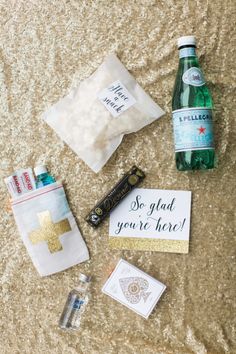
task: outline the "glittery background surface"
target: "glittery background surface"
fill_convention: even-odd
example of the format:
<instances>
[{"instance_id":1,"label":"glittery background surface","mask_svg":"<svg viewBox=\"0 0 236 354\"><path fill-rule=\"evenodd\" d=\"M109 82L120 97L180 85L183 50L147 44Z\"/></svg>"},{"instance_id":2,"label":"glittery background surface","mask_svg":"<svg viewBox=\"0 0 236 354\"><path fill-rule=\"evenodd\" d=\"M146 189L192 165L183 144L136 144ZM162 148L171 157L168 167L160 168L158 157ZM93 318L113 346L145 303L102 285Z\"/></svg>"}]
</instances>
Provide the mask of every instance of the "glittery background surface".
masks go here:
<instances>
[{"instance_id":1,"label":"glittery background surface","mask_svg":"<svg viewBox=\"0 0 236 354\"><path fill-rule=\"evenodd\" d=\"M94 354L206 354L236 353L235 324L235 255L234 226L235 203L233 194L235 190L235 100L236 90L235 57L235 0L195 1L170 0L162 1L120 1L30 0L26 1L0 0L0 107L1 161L0 165L1 207L1 302L0 306L1 320L0 352L10 354L73 353ZM138 132L124 138L123 142L102 171L97 176L72 152L40 118L42 112L68 92L69 88L90 75L109 52L115 52L141 85L166 112L165 116ZM148 174L142 186L149 188L184 189L193 191L190 251L188 255L108 250L108 221L95 231L83 219L93 205L134 163ZM45 161L53 174L63 180L70 204L90 251L90 261L53 276L41 279L37 274L21 241L12 216L6 209L7 193L3 179L17 168L32 166ZM193 33L197 36L199 57L215 101L215 133L219 167L209 172L182 173L175 170L171 121L171 96L178 60L175 42L178 36ZM167 285L167 289L149 320L145 320L101 293L101 288L107 276L121 256ZM75 335L62 332L56 326L67 294L77 283L80 270L94 276L91 288L92 298L81 331Z\"/></svg>"}]
</instances>

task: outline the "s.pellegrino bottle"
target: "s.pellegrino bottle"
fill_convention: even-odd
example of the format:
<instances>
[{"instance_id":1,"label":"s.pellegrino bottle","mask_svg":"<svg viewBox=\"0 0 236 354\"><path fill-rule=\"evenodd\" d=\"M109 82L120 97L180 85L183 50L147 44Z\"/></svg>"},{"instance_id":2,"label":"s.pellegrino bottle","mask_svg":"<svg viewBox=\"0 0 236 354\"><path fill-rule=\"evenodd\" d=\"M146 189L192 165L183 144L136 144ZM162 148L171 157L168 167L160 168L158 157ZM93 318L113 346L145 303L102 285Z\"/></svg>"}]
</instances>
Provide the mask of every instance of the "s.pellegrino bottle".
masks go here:
<instances>
[{"instance_id":1,"label":"s.pellegrino bottle","mask_svg":"<svg viewBox=\"0 0 236 354\"><path fill-rule=\"evenodd\" d=\"M186 36L178 38L179 60L179 65L175 83L172 101L172 112L175 146L175 156L177 169L181 171L192 170L210 169L214 167L215 160L215 156L213 136L212 113L213 104L210 92L206 85L205 80L198 61L195 50L196 46L196 41L194 36Z\"/></svg>"},{"instance_id":2,"label":"s.pellegrino bottle","mask_svg":"<svg viewBox=\"0 0 236 354\"><path fill-rule=\"evenodd\" d=\"M64 330L77 330L80 328L82 317L90 297L90 295L88 291L88 287L91 280L91 276L87 276L81 273L79 277L79 283L77 287L71 291L68 296L62 313L59 322L59 327Z\"/></svg>"}]
</instances>

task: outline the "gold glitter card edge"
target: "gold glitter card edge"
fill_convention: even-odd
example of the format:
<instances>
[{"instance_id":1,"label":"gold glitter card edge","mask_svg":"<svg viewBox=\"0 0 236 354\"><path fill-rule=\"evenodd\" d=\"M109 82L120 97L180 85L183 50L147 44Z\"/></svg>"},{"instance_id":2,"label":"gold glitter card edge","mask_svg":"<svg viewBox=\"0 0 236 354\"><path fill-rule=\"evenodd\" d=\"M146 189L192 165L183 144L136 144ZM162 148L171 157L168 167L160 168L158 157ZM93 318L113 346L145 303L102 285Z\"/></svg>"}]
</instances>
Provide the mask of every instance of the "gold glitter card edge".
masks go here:
<instances>
[{"instance_id":1,"label":"gold glitter card edge","mask_svg":"<svg viewBox=\"0 0 236 354\"><path fill-rule=\"evenodd\" d=\"M187 254L189 251L189 241L183 240L177 240L155 239L139 238L121 237L113 237L109 236L109 247L113 249L135 250L150 251L168 252L173 253L182 253Z\"/></svg>"}]
</instances>

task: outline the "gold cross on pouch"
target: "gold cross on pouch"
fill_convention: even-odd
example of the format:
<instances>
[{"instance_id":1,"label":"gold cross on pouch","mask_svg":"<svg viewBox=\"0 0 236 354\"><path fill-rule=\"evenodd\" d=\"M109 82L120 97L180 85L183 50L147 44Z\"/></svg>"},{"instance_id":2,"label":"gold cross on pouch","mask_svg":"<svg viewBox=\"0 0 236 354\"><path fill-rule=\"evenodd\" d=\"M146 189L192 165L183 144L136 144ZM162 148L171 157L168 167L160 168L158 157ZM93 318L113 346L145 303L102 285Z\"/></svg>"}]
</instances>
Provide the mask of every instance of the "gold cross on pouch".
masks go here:
<instances>
[{"instance_id":1,"label":"gold cross on pouch","mask_svg":"<svg viewBox=\"0 0 236 354\"><path fill-rule=\"evenodd\" d=\"M68 219L65 219L60 221L56 223L53 223L50 212L49 211L45 211L37 214L41 228L31 232L29 236L30 240L31 240L32 244L36 244L40 242L45 241L47 242L49 251L52 253L60 251L62 248L62 246L59 240L59 236L67 232L71 231L71 227L69 223Z\"/></svg>"}]
</instances>

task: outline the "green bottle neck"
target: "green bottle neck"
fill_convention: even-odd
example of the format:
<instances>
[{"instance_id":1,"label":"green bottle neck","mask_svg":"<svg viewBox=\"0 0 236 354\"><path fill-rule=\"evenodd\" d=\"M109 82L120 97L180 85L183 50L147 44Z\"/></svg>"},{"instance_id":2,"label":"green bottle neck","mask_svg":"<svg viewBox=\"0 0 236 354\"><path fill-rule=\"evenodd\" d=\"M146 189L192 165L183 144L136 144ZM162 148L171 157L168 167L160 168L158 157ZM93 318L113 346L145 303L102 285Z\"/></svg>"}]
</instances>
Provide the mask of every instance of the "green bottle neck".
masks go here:
<instances>
[{"instance_id":1,"label":"green bottle neck","mask_svg":"<svg viewBox=\"0 0 236 354\"><path fill-rule=\"evenodd\" d=\"M184 46L179 49L179 57L180 61L182 59L190 58L194 59L195 57L197 60L196 49L194 46Z\"/></svg>"},{"instance_id":2,"label":"green bottle neck","mask_svg":"<svg viewBox=\"0 0 236 354\"><path fill-rule=\"evenodd\" d=\"M195 67L200 68L198 57L197 58L195 47L185 47L180 49L179 50L179 70L182 74L187 70L192 67Z\"/></svg>"},{"instance_id":3,"label":"green bottle neck","mask_svg":"<svg viewBox=\"0 0 236 354\"><path fill-rule=\"evenodd\" d=\"M176 77L173 95L172 103L172 107L173 111L184 108L204 107L211 108L213 105L210 93L205 82L198 59L197 55L196 57L195 47L191 46L186 46L179 49L180 53L180 57L178 69Z\"/></svg>"}]
</instances>

